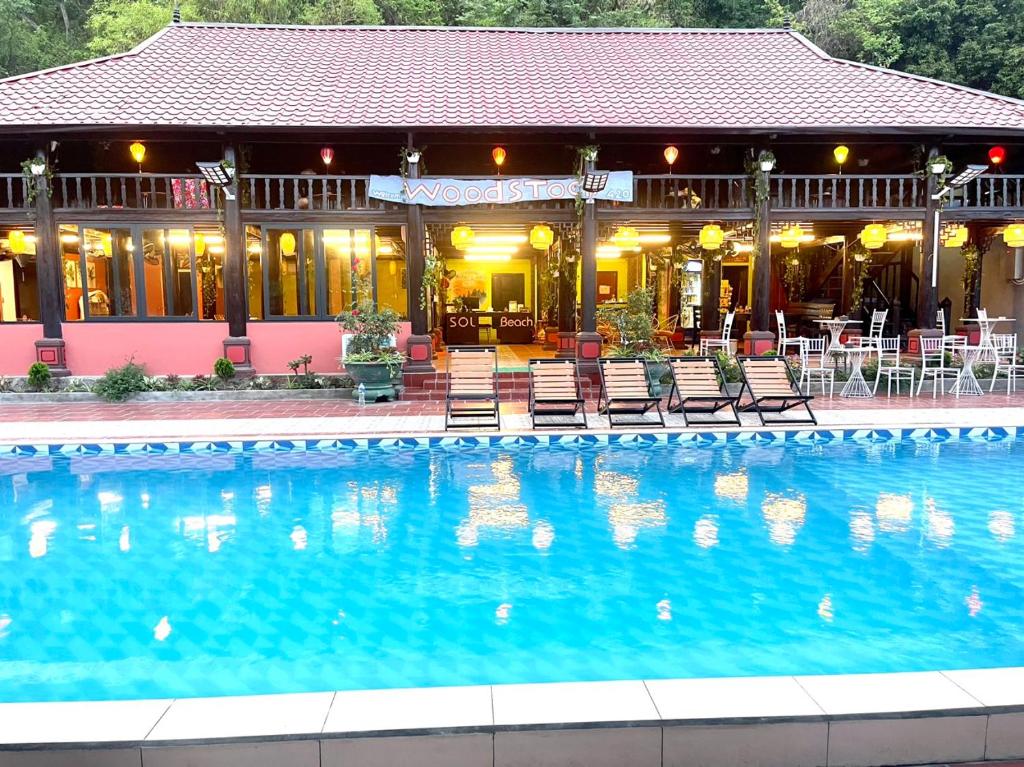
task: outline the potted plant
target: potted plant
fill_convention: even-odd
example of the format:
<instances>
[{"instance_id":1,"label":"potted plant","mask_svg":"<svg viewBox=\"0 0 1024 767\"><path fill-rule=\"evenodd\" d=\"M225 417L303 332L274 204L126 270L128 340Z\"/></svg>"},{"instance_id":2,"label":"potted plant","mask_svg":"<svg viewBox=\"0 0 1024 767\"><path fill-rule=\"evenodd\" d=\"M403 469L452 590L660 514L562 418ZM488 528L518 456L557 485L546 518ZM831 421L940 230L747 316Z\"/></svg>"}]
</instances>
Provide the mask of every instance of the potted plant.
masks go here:
<instances>
[{"instance_id":1,"label":"potted plant","mask_svg":"<svg viewBox=\"0 0 1024 767\"><path fill-rule=\"evenodd\" d=\"M648 288L639 288L628 293L623 304L615 307L604 307L598 310L598 322L610 326L615 329L617 337L616 341L607 352L607 356L645 359L654 387L654 393L660 395L662 379L670 376L670 369L667 357L663 350L654 343L653 292Z\"/></svg>"},{"instance_id":2,"label":"potted plant","mask_svg":"<svg viewBox=\"0 0 1024 767\"><path fill-rule=\"evenodd\" d=\"M343 332L352 333L342 364L354 383L353 398L359 399L362 393L365 402L375 402L381 399L397 399L397 394L393 382L404 361L404 356L391 343L397 332L399 315L391 308L379 309L373 300L372 293L360 280L356 284L358 300L354 309L340 313L337 318Z\"/></svg>"}]
</instances>

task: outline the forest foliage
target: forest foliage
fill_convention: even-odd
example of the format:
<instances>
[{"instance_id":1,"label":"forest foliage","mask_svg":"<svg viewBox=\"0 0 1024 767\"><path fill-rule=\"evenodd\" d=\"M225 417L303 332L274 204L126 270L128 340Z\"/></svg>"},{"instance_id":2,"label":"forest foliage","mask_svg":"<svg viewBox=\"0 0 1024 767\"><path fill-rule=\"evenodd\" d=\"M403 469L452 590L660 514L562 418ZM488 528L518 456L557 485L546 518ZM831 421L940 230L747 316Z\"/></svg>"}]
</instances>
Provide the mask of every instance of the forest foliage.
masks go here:
<instances>
[{"instance_id":1,"label":"forest foliage","mask_svg":"<svg viewBox=\"0 0 1024 767\"><path fill-rule=\"evenodd\" d=\"M701 27L780 27L786 17L815 43L833 55L1024 98L1024 0L180 0L182 20L271 23L498 26ZM171 20L172 0L0 0L0 77L128 50L167 24Z\"/></svg>"}]
</instances>

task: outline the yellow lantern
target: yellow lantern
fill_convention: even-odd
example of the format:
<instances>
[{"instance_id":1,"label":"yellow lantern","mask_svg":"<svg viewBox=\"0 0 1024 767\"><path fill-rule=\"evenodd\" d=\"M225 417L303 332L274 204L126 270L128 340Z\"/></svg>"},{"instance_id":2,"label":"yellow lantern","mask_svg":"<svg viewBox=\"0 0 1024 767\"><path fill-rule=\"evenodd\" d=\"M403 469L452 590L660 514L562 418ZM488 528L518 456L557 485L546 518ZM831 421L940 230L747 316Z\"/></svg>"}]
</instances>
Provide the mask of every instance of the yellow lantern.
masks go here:
<instances>
[{"instance_id":1,"label":"yellow lantern","mask_svg":"<svg viewBox=\"0 0 1024 767\"><path fill-rule=\"evenodd\" d=\"M146 147L140 142L135 141L129 147L130 153L135 162L141 166L146 153Z\"/></svg>"},{"instance_id":2,"label":"yellow lantern","mask_svg":"<svg viewBox=\"0 0 1024 767\"><path fill-rule=\"evenodd\" d=\"M887 237L887 230L882 224L869 224L860 232L860 240L864 247L870 250L874 250L880 248L886 243Z\"/></svg>"},{"instance_id":3,"label":"yellow lantern","mask_svg":"<svg viewBox=\"0 0 1024 767\"><path fill-rule=\"evenodd\" d=\"M10 231L8 235L8 245L11 252L16 255L24 254L26 250L26 239L24 231L15 229Z\"/></svg>"},{"instance_id":4,"label":"yellow lantern","mask_svg":"<svg viewBox=\"0 0 1024 767\"><path fill-rule=\"evenodd\" d=\"M532 247L538 250L545 250L553 244L554 236L552 229L546 225L536 225L531 230L529 237L529 241Z\"/></svg>"},{"instance_id":5,"label":"yellow lantern","mask_svg":"<svg viewBox=\"0 0 1024 767\"><path fill-rule=\"evenodd\" d=\"M290 232L285 232L281 234L279 241L280 249L281 254L285 256L292 256L296 254L296 240L295 235Z\"/></svg>"},{"instance_id":6,"label":"yellow lantern","mask_svg":"<svg viewBox=\"0 0 1024 767\"><path fill-rule=\"evenodd\" d=\"M671 146L666 147L663 154L671 172L672 167L679 156L679 151L676 146Z\"/></svg>"},{"instance_id":7,"label":"yellow lantern","mask_svg":"<svg viewBox=\"0 0 1024 767\"><path fill-rule=\"evenodd\" d=\"M713 224L703 226L700 232L699 237L699 243L704 250L716 250L720 248L724 241L725 237L724 233L719 225Z\"/></svg>"},{"instance_id":8,"label":"yellow lantern","mask_svg":"<svg viewBox=\"0 0 1024 767\"><path fill-rule=\"evenodd\" d=\"M842 166L847 160L849 153L849 148L843 144L835 147L833 151L834 157L838 165Z\"/></svg>"},{"instance_id":9,"label":"yellow lantern","mask_svg":"<svg viewBox=\"0 0 1024 767\"><path fill-rule=\"evenodd\" d=\"M194 238L195 246L195 251L198 256L205 252L206 247L206 243L205 236L201 233L196 233Z\"/></svg>"},{"instance_id":10,"label":"yellow lantern","mask_svg":"<svg viewBox=\"0 0 1024 767\"><path fill-rule=\"evenodd\" d=\"M1004 230L1003 235L1005 244L1009 247L1015 248L1024 247L1024 224L1018 223L1008 225Z\"/></svg>"},{"instance_id":11,"label":"yellow lantern","mask_svg":"<svg viewBox=\"0 0 1024 767\"><path fill-rule=\"evenodd\" d=\"M795 248L800 244L803 234L802 228L798 225L794 225L781 231L780 240L780 244L785 248Z\"/></svg>"},{"instance_id":12,"label":"yellow lantern","mask_svg":"<svg viewBox=\"0 0 1024 767\"><path fill-rule=\"evenodd\" d=\"M961 247L966 241L968 237L968 230L964 225L949 224L943 233L942 240L943 245L947 247Z\"/></svg>"},{"instance_id":13,"label":"yellow lantern","mask_svg":"<svg viewBox=\"0 0 1024 767\"><path fill-rule=\"evenodd\" d=\"M475 233L469 226L457 226L452 230L451 237L451 242L454 247L459 250L463 250L472 245L475 239Z\"/></svg>"},{"instance_id":14,"label":"yellow lantern","mask_svg":"<svg viewBox=\"0 0 1024 767\"><path fill-rule=\"evenodd\" d=\"M624 250L629 250L637 248L640 243L640 238L639 231L634 227L624 226L619 227L612 238L613 244L617 247Z\"/></svg>"}]
</instances>

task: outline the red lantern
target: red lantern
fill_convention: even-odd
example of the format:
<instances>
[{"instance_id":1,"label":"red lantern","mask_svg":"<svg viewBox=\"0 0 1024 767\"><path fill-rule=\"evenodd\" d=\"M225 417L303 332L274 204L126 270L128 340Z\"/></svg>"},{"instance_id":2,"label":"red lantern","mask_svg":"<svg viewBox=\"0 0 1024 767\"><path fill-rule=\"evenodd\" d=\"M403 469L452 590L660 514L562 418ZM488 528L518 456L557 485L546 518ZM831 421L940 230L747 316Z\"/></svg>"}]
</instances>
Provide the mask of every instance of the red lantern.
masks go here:
<instances>
[{"instance_id":1,"label":"red lantern","mask_svg":"<svg viewBox=\"0 0 1024 767\"><path fill-rule=\"evenodd\" d=\"M334 156L334 151L332 147L324 146L320 151L320 155L323 162L325 166L330 166Z\"/></svg>"},{"instance_id":2,"label":"red lantern","mask_svg":"<svg viewBox=\"0 0 1024 767\"><path fill-rule=\"evenodd\" d=\"M1001 146L994 146L989 150L988 155L991 164L996 166L1000 165L1004 162L1006 154L1005 148Z\"/></svg>"}]
</instances>

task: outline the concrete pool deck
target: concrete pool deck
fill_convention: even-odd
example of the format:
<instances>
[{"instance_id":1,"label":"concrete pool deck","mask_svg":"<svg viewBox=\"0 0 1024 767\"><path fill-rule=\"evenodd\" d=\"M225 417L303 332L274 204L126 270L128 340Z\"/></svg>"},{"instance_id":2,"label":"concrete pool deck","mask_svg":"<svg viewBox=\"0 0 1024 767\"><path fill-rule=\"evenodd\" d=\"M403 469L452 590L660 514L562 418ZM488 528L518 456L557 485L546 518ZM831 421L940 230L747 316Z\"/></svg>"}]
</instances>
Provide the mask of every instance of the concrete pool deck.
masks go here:
<instances>
[{"instance_id":1,"label":"concrete pool deck","mask_svg":"<svg viewBox=\"0 0 1024 767\"><path fill-rule=\"evenodd\" d=\"M1024 757L1024 668L858 675L623 681L355 691L168 700L0 704L0 765L15 767L184 767L192 765L207 767L381 767L404 764L420 767L523 767L567 765L594 767L829 767L974 762Z\"/></svg>"},{"instance_id":2,"label":"concrete pool deck","mask_svg":"<svg viewBox=\"0 0 1024 767\"><path fill-rule=\"evenodd\" d=\"M981 670L855 675L626 681L304 693L280 695L166 700L0 704L0 767L379 767L408 764L420 767L532 767L574 765L592 767L850 767L991 761L1024 758L1024 667ZM48 444L148 440L239 439L439 433L434 412L402 416L305 414L300 416L192 414L187 418L161 418L143 408L116 419L85 417L62 421L56 409L41 415L20 406L0 407L0 444ZM1002 397L985 408L962 401L910 408L819 407L819 427L886 429L929 427L1003 427L1024 425L1024 397ZM527 432L523 413L509 410L503 435ZM683 430L681 418L669 421L669 431L709 431L709 427ZM745 421L741 431L781 430Z\"/></svg>"}]
</instances>

